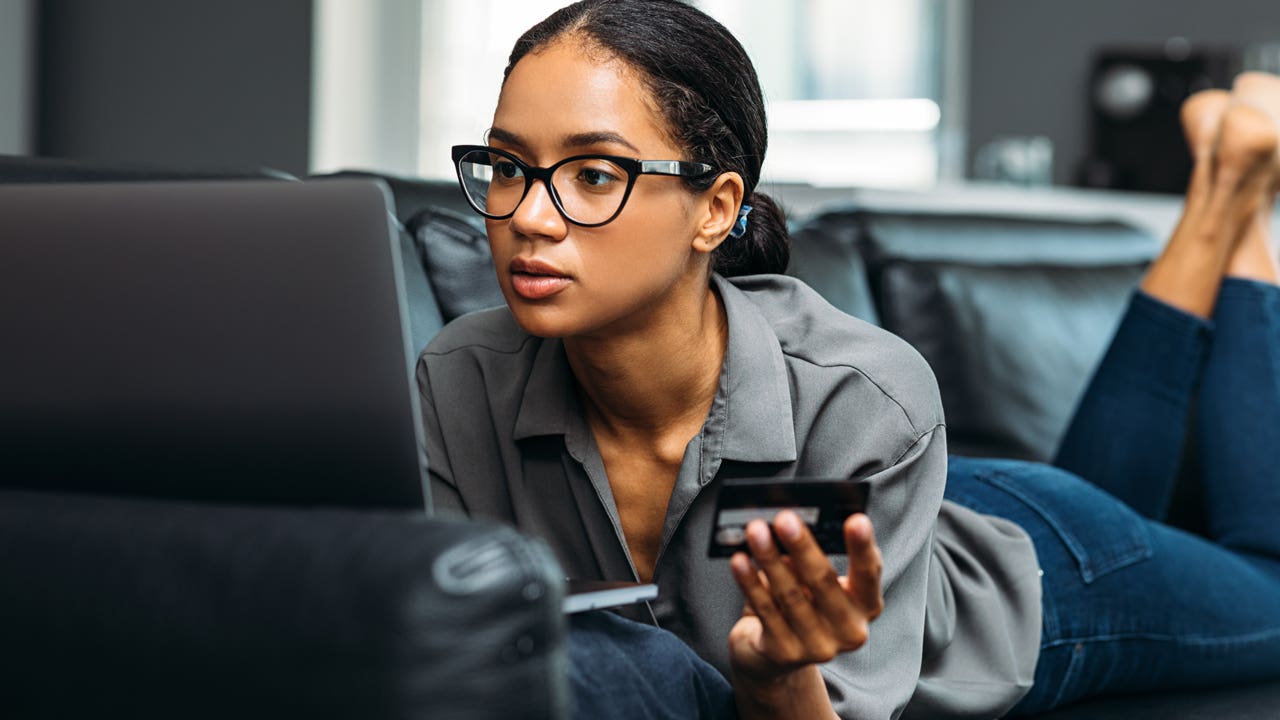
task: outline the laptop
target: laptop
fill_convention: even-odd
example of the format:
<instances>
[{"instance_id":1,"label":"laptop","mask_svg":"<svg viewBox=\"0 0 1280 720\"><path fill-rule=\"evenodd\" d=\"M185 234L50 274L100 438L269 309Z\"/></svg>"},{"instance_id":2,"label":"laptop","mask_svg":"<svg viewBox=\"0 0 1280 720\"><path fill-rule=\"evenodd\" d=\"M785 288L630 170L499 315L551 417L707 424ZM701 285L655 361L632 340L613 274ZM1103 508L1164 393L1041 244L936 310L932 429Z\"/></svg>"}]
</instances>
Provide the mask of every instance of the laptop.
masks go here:
<instances>
[{"instance_id":1,"label":"laptop","mask_svg":"<svg viewBox=\"0 0 1280 720\"><path fill-rule=\"evenodd\" d=\"M385 185L366 179L306 183L263 181L153 183L0 185L0 487L233 503L430 509L400 255ZM568 613L645 601L658 594L653 584L570 584L563 609Z\"/></svg>"},{"instance_id":2,"label":"laptop","mask_svg":"<svg viewBox=\"0 0 1280 720\"><path fill-rule=\"evenodd\" d=\"M375 181L232 182L0 185L0 486L234 503L429 509L399 252L386 187Z\"/></svg>"}]
</instances>

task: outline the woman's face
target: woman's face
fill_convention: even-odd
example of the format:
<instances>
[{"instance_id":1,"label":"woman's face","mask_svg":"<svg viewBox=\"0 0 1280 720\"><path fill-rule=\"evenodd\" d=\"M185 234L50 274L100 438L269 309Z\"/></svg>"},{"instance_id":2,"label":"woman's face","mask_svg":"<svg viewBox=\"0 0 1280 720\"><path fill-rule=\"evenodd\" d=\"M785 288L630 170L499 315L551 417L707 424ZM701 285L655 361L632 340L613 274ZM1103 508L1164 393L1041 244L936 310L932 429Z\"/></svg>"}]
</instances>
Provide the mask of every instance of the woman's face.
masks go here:
<instances>
[{"instance_id":1,"label":"woman's face","mask_svg":"<svg viewBox=\"0 0 1280 720\"><path fill-rule=\"evenodd\" d=\"M568 223L555 207L543 182L535 182L511 218L487 221L487 230L501 289L518 323L529 332L546 338L608 334L662 320L661 310L677 288L706 290L708 253L694 242L707 219L702 194L692 194L678 177L639 175L622 212L605 226L587 228ZM560 40L519 60L501 91L490 134L490 145L509 151L531 166L547 167L571 155L597 153L649 160L689 160L667 135L664 121L651 106L649 89L626 64L572 39Z\"/></svg>"}]
</instances>

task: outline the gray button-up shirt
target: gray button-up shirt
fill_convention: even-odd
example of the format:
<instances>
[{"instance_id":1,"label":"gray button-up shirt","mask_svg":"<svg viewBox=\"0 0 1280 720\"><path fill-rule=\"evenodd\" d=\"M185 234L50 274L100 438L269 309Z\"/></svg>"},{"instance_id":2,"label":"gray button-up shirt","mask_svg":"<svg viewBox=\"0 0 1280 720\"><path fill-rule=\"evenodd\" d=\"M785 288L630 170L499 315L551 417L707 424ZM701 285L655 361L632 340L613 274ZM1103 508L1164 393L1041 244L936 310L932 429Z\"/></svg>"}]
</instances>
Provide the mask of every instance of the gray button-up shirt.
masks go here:
<instances>
[{"instance_id":1,"label":"gray button-up shirt","mask_svg":"<svg viewBox=\"0 0 1280 720\"><path fill-rule=\"evenodd\" d=\"M728 319L728 343L716 395L702 430L689 442L670 497L653 579L661 589L658 601L629 611L633 618L656 623L679 636L728 676L728 633L744 606L726 561L707 558L715 491L722 477L843 477L870 483L869 513L884 557L883 586L885 609L865 646L822 667L833 702L842 718L887 718L907 715L992 715L1009 708L1029 687L1039 640L1039 588L1034 551L1018 527L942 502L946 462L942 411L935 380L923 358L899 338L839 312L801 282L781 275L728 279L713 277ZM521 330L505 307L464 316L444 329L425 350L417 366L434 507L504 521L548 542L571 578L636 579L613 495L560 340L534 337ZM843 556L832 558L843 573Z\"/></svg>"}]
</instances>

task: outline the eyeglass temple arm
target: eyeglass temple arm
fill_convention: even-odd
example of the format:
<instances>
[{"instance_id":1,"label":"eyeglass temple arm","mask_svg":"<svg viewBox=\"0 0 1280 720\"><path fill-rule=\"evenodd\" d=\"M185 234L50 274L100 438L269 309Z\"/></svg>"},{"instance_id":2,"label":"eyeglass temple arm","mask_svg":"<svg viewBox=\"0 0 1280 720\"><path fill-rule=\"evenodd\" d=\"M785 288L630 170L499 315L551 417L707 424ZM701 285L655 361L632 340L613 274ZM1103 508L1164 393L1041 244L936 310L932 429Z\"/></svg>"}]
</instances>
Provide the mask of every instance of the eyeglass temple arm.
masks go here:
<instances>
[{"instance_id":1,"label":"eyeglass temple arm","mask_svg":"<svg viewBox=\"0 0 1280 720\"><path fill-rule=\"evenodd\" d=\"M667 161L651 160L649 161L640 161L640 173L689 177L694 177L707 174L713 171L713 167L705 163L678 161Z\"/></svg>"}]
</instances>

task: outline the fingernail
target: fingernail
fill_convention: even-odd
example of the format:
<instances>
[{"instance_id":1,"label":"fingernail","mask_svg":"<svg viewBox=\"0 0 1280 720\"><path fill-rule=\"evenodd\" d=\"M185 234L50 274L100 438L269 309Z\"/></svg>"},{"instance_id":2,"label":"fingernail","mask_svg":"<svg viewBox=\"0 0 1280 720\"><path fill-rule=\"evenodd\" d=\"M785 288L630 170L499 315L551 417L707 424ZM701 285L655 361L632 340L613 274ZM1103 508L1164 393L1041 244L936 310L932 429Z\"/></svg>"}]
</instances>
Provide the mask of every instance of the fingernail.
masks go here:
<instances>
[{"instance_id":1,"label":"fingernail","mask_svg":"<svg viewBox=\"0 0 1280 720\"><path fill-rule=\"evenodd\" d=\"M754 520L747 527L748 542L754 551L764 551L768 549L771 544L771 537L767 527L762 521Z\"/></svg>"},{"instance_id":2,"label":"fingernail","mask_svg":"<svg viewBox=\"0 0 1280 720\"><path fill-rule=\"evenodd\" d=\"M860 542L864 542L868 540L869 536L869 531L868 524L855 517L849 523L853 539Z\"/></svg>"},{"instance_id":3,"label":"fingernail","mask_svg":"<svg viewBox=\"0 0 1280 720\"><path fill-rule=\"evenodd\" d=\"M784 511L778 514L774 521L775 528L781 538L789 542L793 542L799 539L801 532L798 519L793 513Z\"/></svg>"}]
</instances>

